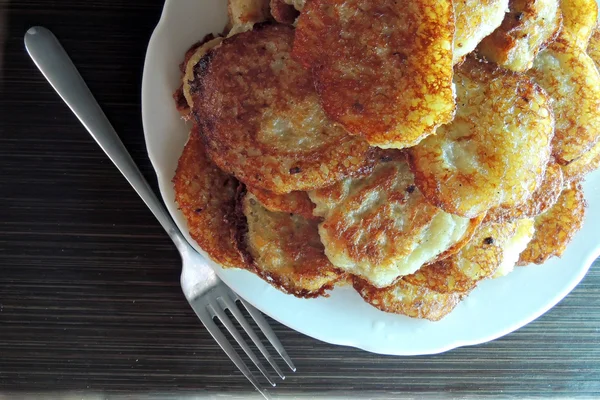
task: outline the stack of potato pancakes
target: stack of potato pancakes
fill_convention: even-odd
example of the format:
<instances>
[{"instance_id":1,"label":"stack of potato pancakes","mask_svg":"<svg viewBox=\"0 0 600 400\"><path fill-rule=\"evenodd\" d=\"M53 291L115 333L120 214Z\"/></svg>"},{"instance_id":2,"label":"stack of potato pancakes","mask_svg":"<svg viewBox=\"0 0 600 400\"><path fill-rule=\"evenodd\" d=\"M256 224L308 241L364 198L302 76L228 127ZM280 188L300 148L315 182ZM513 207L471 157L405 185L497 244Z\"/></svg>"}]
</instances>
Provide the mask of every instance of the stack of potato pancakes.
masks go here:
<instances>
[{"instance_id":1,"label":"stack of potato pancakes","mask_svg":"<svg viewBox=\"0 0 600 400\"><path fill-rule=\"evenodd\" d=\"M190 234L212 259L224 267L248 269L282 291L301 297L320 297L337 285L351 285L371 305L385 311L434 320L444 317L484 279L507 275L516 265L539 264L562 253L583 222L585 203L580 181L600 164L600 33L596 0L229 0L229 24L222 35L208 36L189 49L181 66L183 86L174 94L179 111L194 124L173 180L178 204L186 218Z\"/></svg>"}]
</instances>

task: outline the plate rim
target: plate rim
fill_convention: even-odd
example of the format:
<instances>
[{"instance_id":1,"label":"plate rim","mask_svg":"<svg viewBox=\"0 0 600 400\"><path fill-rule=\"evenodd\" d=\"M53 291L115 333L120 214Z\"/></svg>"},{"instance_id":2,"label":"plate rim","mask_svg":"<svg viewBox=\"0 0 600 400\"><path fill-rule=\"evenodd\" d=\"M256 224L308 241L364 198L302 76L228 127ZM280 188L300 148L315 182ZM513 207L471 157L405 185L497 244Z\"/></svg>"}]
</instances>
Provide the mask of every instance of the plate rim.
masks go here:
<instances>
[{"instance_id":1,"label":"plate rim","mask_svg":"<svg viewBox=\"0 0 600 400\"><path fill-rule=\"evenodd\" d=\"M460 347L482 344L496 339L514 331L532 322L552 308L571 292L581 281L600 254L600 241L583 259L577 275L572 278L568 284L559 293L555 293L545 304L527 317L515 320L512 324L487 335L482 335L476 339L464 340L456 339L444 345L412 351L405 349L400 350L387 347L377 343L371 343L358 340L339 339L304 326L300 326L285 318L255 299L241 295L246 300L267 315L292 329L321 341L333 344L350 346L374 353L406 356L438 354ZM172 205L164 182L163 171L155 153L152 151L151 124L148 108L148 94L153 84L149 75L150 68L160 36L169 24L169 16L175 7L181 6L186 1L178 0L166 0L159 20L150 38L145 56L142 80L142 118L145 142L149 158L157 178L162 198L171 216L176 222L181 219L181 215L173 214ZM198 262L207 263L216 270L217 274L230 286L231 280L226 277L227 273L199 251ZM600 180L600 170L596 172L595 186ZM187 229L181 232L190 240ZM191 240L192 247L198 249L197 244ZM246 271L238 270L240 274L251 274ZM348 288L336 288L335 291L348 290ZM191 4L193 0L187 0L187 4ZM181 61L175 60L176 65ZM254 279L261 279L253 275ZM489 283L495 281L488 281L483 284ZM170 182L171 176L166 180ZM373 329L378 329L374 324Z\"/></svg>"}]
</instances>

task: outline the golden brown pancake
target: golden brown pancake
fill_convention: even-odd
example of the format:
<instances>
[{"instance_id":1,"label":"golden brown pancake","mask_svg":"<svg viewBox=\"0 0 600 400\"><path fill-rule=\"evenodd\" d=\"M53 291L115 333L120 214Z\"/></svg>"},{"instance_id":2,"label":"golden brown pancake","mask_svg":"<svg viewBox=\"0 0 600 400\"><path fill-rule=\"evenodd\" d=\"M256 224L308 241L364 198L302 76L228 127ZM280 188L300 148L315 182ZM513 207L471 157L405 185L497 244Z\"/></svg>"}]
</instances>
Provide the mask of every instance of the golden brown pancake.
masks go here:
<instances>
[{"instance_id":1,"label":"golden brown pancake","mask_svg":"<svg viewBox=\"0 0 600 400\"><path fill-rule=\"evenodd\" d=\"M589 150L580 157L574 161L565 166L562 166L563 173L566 180L573 181L581 179L591 172L599 168L600 168L600 140Z\"/></svg>"},{"instance_id":2,"label":"golden brown pancake","mask_svg":"<svg viewBox=\"0 0 600 400\"><path fill-rule=\"evenodd\" d=\"M234 238L237 230L236 221L234 217L237 182L234 178L218 169L207 156L198 131L196 127L190 132L190 137L179 160L178 166L173 180L175 193L175 199L187 222L190 235L213 260L225 267L247 268L247 264Z\"/></svg>"},{"instance_id":3,"label":"golden brown pancake","mask_svg":"<svg viewBox=\"0 0 600 400\"><path fill-rule=\"evenodd\" d=\"M424 287L439 293L469 293L481 280L491 277L496 271L504 258L504 247L516 231L516 225L512 223L489 223L479 227L472 239L457 253L445 259L432 264L421 267L416 273L406 276L403 280L414 285Z\"/></svg>"},{"instance_id":4,"label":"golden brown pancake","mask_svg":"<svg viewBox=\"0 0 600 400\"><path fill-rule=\"evenodd\" d=\"M452 3L448 1L428 0L383 0L375 2L368 0L313 0L307 2L298 19L293 55L296 60L312 71L317 89L327 115L344 126L350 133L363 136L372 145L384 148L402 148L414 145L434 131L436 127L451 120L455 106L452 88L452 47L454 28Z\"/></svg>"},{"instance_id":5,"label":"golden brown pancake","mask_svg":"<svg viewBox=\"0 0 600 400\"><path fill-rule=\"evenodd\" d=\"M559 196L563 189L564 181L561 167L557 164L553 162L548 165L544 177L541 183L533 193L530 198L520 205L509 207L501 205L490 210L486 215L484 222L510 222L519 219L534 217L543 213L555 204Z\"/></svg>"},{"instance_id":6,"label":"golden brown pancake","mask_svg":"<svg viewBox=\"0 0 600 400\"><path fill-rule=\"evenodd\" d=\"M276 194L272 192L257 188L247 187L247 190L255 196L265 208L271 211L290 213L297 214L309 219L313 219L318 218L313 215L313 210L315 206L310 199L307 192L296 191L285 194Z\"/></svg>"},{"instance_id":7,"label":"golden brown pancake","mask_svg":"<svg viewBox=\"0 0 600 400\"><path fill-rule=\"evenodd\" d=\"M520 252L531 238L534 223L530 220L520 220L514 223L490 224L481 226L468 244L457 254L436 263L422 267L413 275L404 276L391 286L384 288L377 288L357 276L353 278L354 287L367 302L381 310L405 315L415 318L424 318L436 321L448 314L481 280L496 276L501 268L504 275L511 270L518 258Z\"/></svg>"},{"instance_id":8,"label":"golden brown pancake","mask_svg":"<svg viewBox=\"0 0 600 400\"><path fill-rule=\"evenodd\" d=\"M433 321L438 321L451 312L462 299L465 295L458 293L442 293L436 292L424 286L420 286L409 283L402 278L392 286L385 288L376 288L358 277L354 277L353 284L354 288L361 296L364 300L373 306L385 312L400 314L414 318L427 319Z\"/></svg>"},{"instance_id":9,"label":"golden brown pancake","mask_svg":"<svg viewBox=\"0 0 600 400\"><path fill-rule=\"evenodd\" d=\"M361 138L348 135L345 130L328 119L322 109L310 74L289 57L295 31L291 27L278 24L262 24L249 31L225 39L220 46L211 50L196 66L191 90L193 99L193 112L204 133L208 154L218 166L248 185L281 194L293 191L306 191L331 184L368 166L370 151L368 143Z\"/></svg>"},{"instance_id":10,"label":"golden brown pancake","mask_svg":"<svg viewBox=\"0 0 600 400\"><path fill-rule=\"evenodd\" d=\"M272 212L263 207L255 196L249 193L244 196L241 204L243 212L247 220L248 230L243 239L246 247L253 260L255 272L270 284L287 293L300 297L316 297L324 294L326 290L333 288L334 284L343 278L343 273L330 263L324 253L323 246L320 242L317 227L318 221L310 220L298 215L280 212Z\"/></svg>"},{"instance_id":11,"label":"golden brown pancake","mask_svg":"<svg viewBox=\"0 0 600 400\"><path fill-rule=\"evenodd\" d=\"M439 128L434 136L429 137L408 152L416 184L428 201L450 213L471 218L483 214L488 210L501 204L511 207L525 201L534 191L542 180L550 154L550 142L553 135L554 120L548 97L540 87L524 76L500 69L489 63L468 56L466 61L456 69L455 78L458 108L455 119L450 123Z\"/></svg>"},{"instance_id":12,"label":"golden brown pancake","mask_svg":"<svg viewBox=\"0 0 600 400\"><path fill-rule=\"evenodd\" d=\"M455 22L454 50L453 59L455 64L463 59L464 56L473 51L481 40L492 33L495 29L499 27L503 20L508 6L508 0L454 0Z\"/></svg>"},{"instance_id":13,"label":"golden brown pancake","mask_svg":"<svg viewBox=\"0 0 600 400\"><path fill-rule=\"evenodd\" d=\"M582 227L585 210L585 201L583 192L581 186L578 182L572 182L569 186L564 189L555 205L545 213L535 218L535 231L533 239L529 243L526 249L521 254L519 260L519 265L525 265L530 263L541 264L553 256L560 257L575 234Z\"/></svg>"},{"instance_id":14,"label":"golden brown pancake","mask_svg":"<svg viewBox=\"0 0 600 400\"><path fill-rule=\"evenodd\" d=\"M412 273L424 264L455 253L469 240L480 220L472 220L448 214L426 202L419 190L415 187L413 176L401 153L380 162L369 176L348 178L332 186L308 193L316 206L313 214L325 218L319 226L319 233L327 255L332 264L345 271L360 276L376 287L390 286L398 277Z\"/></svg>"},{"instance_id":15,"label":"golden brown pancake","mask_svg":"<svg viewBox=\"0 0 600 400\"><path fill-rule=\"evenodd\" d=\"M503 67L514 71L521 72L528 70L533 65L533 61L540 50L544 48L555 39L562 26L562 15L559 8L559 0L509 0L509 11L504 18L500 27L495 30L491 35L484 39L478 47L478 52L488 60L494 62Z\"/></svg>"},{"instance_id":16,"label":"golden brown pancake","mask_svg":"<svg viewBox=\"0 0 600 400\"><path fill-rule=\"evenodd\" d=\"M216 37L212 34L208 34L204 38L193 45L188 49L184 57L184 61L179 65L182 76L182 83L173 95L177 108L184 120L189 120L192 103L191 95L189 91L191 81L193 81L193 68L206 53L210 49L218 45L222 39L221 37Z\"/></svg>"},{"instance_id":17,"label":"golden brown pancake","mask_svg":"<svg viewBox=\"0 0 600 400\"><path fill-rule=\"evenodd\" d=\"M600 140L594 146L587 151L580 157L563 167L563 172L566 180L577 180L582 178L587 174L599 168L600 166ZM600 68L600 25L596 25L589 40L587 49L587 53L594 62L597 68Z\"/></svg>"},{"instance_id":18,"label":"golden brown pancake","mask_svg":"<svg viewBox=\"0 0 600 400\"><path fill-rule=\"evenodd\" d=\"M597 24L594 29L590 38L587 49L587 53L592 59L598 68L600 68L600 24Z\"/></svg>"},{"instance_id":19,"label":"golden brown pancake","mask_svg":"<svg viewBox=\"0 0 600 400\"><path fill-rule=\"evenodd\" d=\"M580 157L597 143L600 137L600 75L594 63L584 50L565 39L562 34L535 58L533 68L527 72L548 94L553 100L553 108L556 120L555 136L552 143L554 156L561 165L566 165Z\"/></svg>"},{"instance_id":20,"label":"golden brown pancake","mask_svg":"<svg viewBox=\"0 0 600 400\"><path fill-rule=\"evenodd\" d=\"M598 5L596 0L560 0L560 6L563 16L563 28L560 35L564 39L574 44L582 49L586 49L591 35L597 23L598 17Z\"/></svg>"}]
</instances>

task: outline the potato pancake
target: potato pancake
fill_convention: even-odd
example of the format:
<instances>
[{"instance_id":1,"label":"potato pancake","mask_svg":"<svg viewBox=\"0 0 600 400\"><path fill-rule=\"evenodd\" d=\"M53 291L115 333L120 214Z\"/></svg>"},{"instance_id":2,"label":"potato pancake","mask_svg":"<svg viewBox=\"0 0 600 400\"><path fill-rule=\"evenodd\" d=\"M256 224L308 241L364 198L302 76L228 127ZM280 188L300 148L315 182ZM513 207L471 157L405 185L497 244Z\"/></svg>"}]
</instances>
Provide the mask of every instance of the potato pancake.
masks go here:
<instances>
[{"instance_id":1,"label":"potato pancake","mask_svg":"<svg viewBox=\"0 0 600 400\"><path fill-rule=\"evenodd\" d=\"M463 57L474 50L481 41L499 27L503 21L510 0L454 0L455 20L456 29L454 39L454 52L453 59L455 63L462 61Z\"/></svg>"},{"instance_id":2,"label":"potato pancake","mask_svg":"<svg viewBox=\"0 0 600 400\"><path fill-rule=\"evenodd\" d=\"M300 297L316 297L322 295L343 277L343 273L332 265L325 255L323 246L319 239L317 221L307 219L301 216L287 213L268 211L253 194L248 193L243 197L241 206L247 221L248 230L243 237L244 244L253 259L252 262L256 273L272 285L285 292Z\"/></svg>"},{"instance_id":3,"label":"potato pancake","mask_svg":"<svg viewBox=\"0 0 600 400\"><path fill-rule=\"evenodd\" d=\"M194 68L194 79L191 85L194 116L202 128L208 153L218 166L249 186L260 188L279 194L295 191L305 191L329 185L368 166L371 151L367 142L362 138L348 135L345 130L328 119L322 110L310 73L289 57L295 31L289 26L277 24L260 24L251 31L241 33L223 40L220 46L209 51Z\"/></svg>"},{"instance_id":4,"label":"potato pancake","mask_svg":"<svg viewBox=\"0 0 600 400\"><path fill-rule=\"evenodd\" d=\"M600 168L600 140L589 150L580 157L562 168L565 180L572 181L582 179L587 174L599 168Z\"/></svg>"},{"instance_id":5,"label":"potato pancake","mask_svg":"<svg viewBox=\"0 0 600 400\"><path fill-rule=\"evenodd\" d=\"M534 62L533 68L527 72L548 94L553 100L552 106L556 120L555 136L552 143L554 156L561 165L566 165L582 156L600 140L600 75L593 61L582 49L560 37L548 47L539 53Z\"/></svg>"},{"instance_id":6,"label":"potato pancake","mask_svg":"<svg viewBox=\"0 0 600 400\"><path fill-rule=\"evenodd\" d=\"M471 240L457 253L443 260L421 267L416 273L401 278L405 281L414 285L428 288L436 292L445 293L468 293L476 286L478 282L493 275L501 264L504 257L504 248L509 241L516 234L516 224L510 223L491 223L480 226Z\"/></svg>"},{"instance_id":7,"label":"potato pancake","mask_svg":"<svg viewBox=\"0 0 600 400\"><path fill-rule=\"evenodd\" d=\"M509 10L501 24L492 34L484 39L478 47L479 54L505 68L522 73L532 67L533 61L540 50L544 48L556 38L562 26L562 15L559 8L559 0L509 0Z\"/></svg>"},{"instance_id":8,"label":"potato pancake","mask_svg":"<svg viewBox=\"0 0 600 400\"><path fill-rule=\"evenodd\" d=\"M563 28L560 34L562 38L585 50L588 46L589 40L597 23L598 17L598 3L594 0L560 0L560 7L563 17Z\"/></svg>"},{"instance_id":9,"label":"potato pancake","mask_svg":"<svg viewBox=\"0 0 600 400\"><path fill-rule=\"evenodd\" d=\"M560 166L553 162L548 165L542 182L533 193L530 198L520 205L509 207L501 205L490 210L486 215L484 222L510 222L519 219L534 217L543 213L555 204L559 196L563 189L564 182L563 173Z\"/></svg>"},{"instance_id":10,"label":"potato pancake","mask_svg":"<svg viewBox=\"0 0 600 400\"><path fill-rule=\"evenodd\" d=\"M525 265L530 263L541 264L553 256L560 257L575 234L582 226L586 206L583 192L580 184L576 182L572 182L569 186L564 189L557 202L550 210L534 219L535 232L533 238L525 250L521 254L519 260L519 265Z\"/></svg>"},{"instance_id":11,"label":"potato pancake","mask_svg":"<svg viewBox=\"0 0 600 400\"><path fill-rule=\"evenodd\" d=\"M600 24L597 24L593 31L589 41L587 49L587 53L592 59L598 68L600 68Z\"/></svg>"},{"instance_id":12,"label":"potato pancake","mask_svg":"<svg viewBox=\"0 0 600 400\"><path fill-rule=\"evenodd\" d=\"M238 183L234 177L223 172L211 161L207 155L198 130L195 126L190 133L190 137L180 157L177 169L173 179L175 194L175 199L187 222L190 235L213 260L225 267L248 268L247 263L234 238L237 230L235 215L236 190Z\"/></svg>"},{"instance_id":13,"label":"potato pancake","mask_svg":"<svg viewBox=\"0 0 600 400\"><path fill-rule=\"evenodd\" d=\"M298 19L293 52L293 57L313 73L317 90L327 115L345 127L350 133L363 136L372 145L384 148L402 148L412 146L433 132L437 126L449 122L453 117L455 106L452 84L452 62L454 27L452 3L448 1L428 0L383 0L375 2L368 0L313 0L306 3Z\"/></svg>"},{"instance_id":14,"label":"potato pancake","mask_svg":"<svg viewBox=\"0 0 600 400\"><path fill-rule=\"evenodd\" d=\"M454 253L468 241L481 220L471 220L449 214L427 203L414 184L413 176L402 154L392 159L381 161L369 176L356 178L348 178L332 186L308 193L316 206L313 214L325 218L318 228L328 259L337 267L347 272L360 276L376 287L390 286L399 276L411 274L423 265Z\"/></svg>"},{"instance_id":15,"label":"potato pancake","mask_svg":"<svg viewBox=\"0 0 600 400\"><path fill-rule=\"evenodd\" d=\"M353 287L361 296L366 302L382 311L387 312L405 315L414 318L427 319L433 321L438 321L448 314L457 306L465 295L458 293L440 293L423 286L416 285L406 282L403 278L390 287L384 288L376 288L358 277L354 277L353 282Z\"/></svg>"},{"instance_id":16,"label":"potato pancake","mask_svg":"<svg viewBox=\"0 0 600 400\"><path fill-rule=\"evenodd\" d=\"M542 89L525 76L495 67L493 64L468 57L466 61L456 69L455 78L458 106L456 118L449 124L441 126L436 133L408 151L411 167L415 175L415 182L427 200L449 213L471 218L483 214L488 210L501 204L511 207L524 202L534 191L543 178L550 154L550 144L554 130L554 120L548 97Z\"/></svg>"},{"instance_id":17,"label":"potato pancake","mask_svg":"<svg viewBox=\"0 0 600 400\"><path fill-rule=\"evenodd\" d=\"M563 172L566 180L575 180L583 178L587 174L599 168L600 168L600 140L594 146L587 151L580 157L563 167ZM597 24L593 31L588 44L587 53L594 62L597 68L600 69L600 25Z\"/></svg>"}]
</instances>

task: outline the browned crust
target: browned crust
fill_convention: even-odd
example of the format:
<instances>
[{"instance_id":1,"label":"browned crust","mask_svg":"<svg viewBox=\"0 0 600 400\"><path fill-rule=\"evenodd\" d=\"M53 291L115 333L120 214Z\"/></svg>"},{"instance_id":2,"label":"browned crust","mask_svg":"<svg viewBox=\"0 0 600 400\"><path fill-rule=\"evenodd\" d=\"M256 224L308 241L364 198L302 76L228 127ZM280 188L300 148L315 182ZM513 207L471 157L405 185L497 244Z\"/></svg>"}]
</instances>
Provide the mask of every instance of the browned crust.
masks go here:
<instances>
[{"instance_id":1,"label":"browned crust","mask_svg":"<svg viewBox=\"0 0 600 400\"><path fill-rule=\"evenodd\" d=\"M248 189L262 204L266 208L271 211L297 214L309 219L318 219L313 214L313 210L315 206L310 199L307 192L296 191L285 194L278 194L258 188L247 187Z\"/></svg>"},{"instance_id":2,"label":"browned crust","mask_svg":"<svg viewBox=\"0 0 600 400\"><path fill-rule=\"evenodd\" d=\"M560 6L563 17L563 28L560 34L560 38L582 49L586 49L588 42L597 23L598 19L598 4L596 0L560 0Z\"/></svg>"},{"instance_id":3,"label":"browned crust","mask_svg":"<svg viewBox=\"0 0 600 400\"><path fill-rule=\"evenodd\" d=\"M534 222L535 232L533 237L526 248L521 254L519 260L518 265L525 265L530 263L541 264L553 256L560 257L573 237L579 230L583 223L586 204L580 183L576 182L572 182L569 186L564 189L555 205L545 213L535 218Z\"/></svg>"},{"instance_id":4,"label":"browned crust","mask_svg":"<svg viewBox=\"0 0 600 400\"><path fill-rule=\"evenodd\" d=\"M600 22L594 29L590 38L587 49L587 53L592 59L598 68L600 68Z\"/></svg>"},{"instance_id":5,"label":"browned crust","mask_svg":"<svg viewBox=\"0 0 600 400\"><path fill-rule=\"evenodd\" d=\"M562 166L565 180L572 181L579 180L585 177L589 173L599 168L600 168L600 140L580 157L566 165ZM600 69L600 24L597 24L592 33L587 49L587 53L594 62L596 67Z\"/></svg>"},{"instance_id":6,"label":"browned crust","mask_svg":"<svg viewBox=\"0 0 600 400\"><path fill-rule=\"evenodd\" d=\"M368 0L314 0L306 3L298 19L293 55L296 60L312 70L316 86L327 114L353 134L364 136L371 145L386 148L402 148L414 145L434 131L436 127L451 120L454 112L454 100L452 92L452 45L454 29L452 2L433 0L386 0L375 2Z\"/></svg>"},{"instance_id":7,"label":"browned crust","mask_svg":"<svg viewBox=\"0 0 600 400\"><path fill-rule=\"evenodd\" d=\"M247 266L242 253L232 238L237 230L237 225L234 217L235 213L235 199L238 182L231 176L222 172L213 164L207 156L198 131L195 126L190 133L190 137L180 157L173 181L176 201L187 222L190 235L198 244L214 261L226 268L231 267L246 268Z\"/></svg>"},{"instance_id":8,"label":"browned crust","mask_svg":"<svg viewBox=\"0 0 600 400\"><path fill-rule=\"evenodd\" d=\"M252 267L252 271L268 283L277 289L300 298L313 298L323 296L328 296L327 291L332 289L337 283L346 280L344 272L333 266L325 256L323 247L319 240L317 221L305 219L304 217L287 213L267 211L252 194L246 194L240 197L237 210L244 219L245 225L238 231L243 233L237 236L238 244L248 255ZM266 216L256 221L249 222L248 218L261 218L251 212L252 207L260 207ZM252 231L250 223L260 224L260 229ZM250 236L259 234L259 238ZM277 247L277 251L273 252L273 247Z\"/></svg>"},{"instance_id":9,"label":"browned crust","mask_svg":"<svg viewBox=\"0 0 600 400\"><path fill-rule=\"evenodd\" d=\"M270 0L270 8L271 14L275 20L280 23L291 25L294 23L299 15L299 11L295 9L295 7L286 3L282 0Z\"/></svg>"},{"instance_id":10,"label":"browned crust","mask_svg":"<svg viewBox=\"0 0 600 400\"><path fill-rule=\"evenodd\" d=\"M184 119L188 119L190 114L190 108L188 103L185 97L183 89L183 82L173 94L173 98L175 101L176 107L179 112ZM193 44L185 53L183 62L178 65L183 77L185 73L186 66L190 59L198 48L216 37L212 34L208 34L201 40Z\"/></svg>"},{"instance_id":11,"label":"browned crust","mask_svg":"<svg viewBox=\"0 0 600 400\"><path fill-rule=\"evenodd\" d=\"M415 177L415 183L429 202L449 213L471 218L481 215L501 203L514 205L524 202L540 183L550 156L550 142L553 136L554 121L549 99L543 89L525 76L499 68L494 64L468 56L464 63L456 68L457 96L459 107L454 121L439 128L436 134L427 138L416 146L408 149L408 159ZM465 149L469 160L462 156L458 159L448 158L446 152L452 153L456 147ZM468 168L463 166L469 161Z\"/></svg>"},{"instance_id":12,"label":"browned crust","mask_svg":"<svg viewBox=\"0 0 600 400\"><path fill-rule=\"evenodd\" d=\"M427 319L433 321L438 321L451 312L465 296L463 294L455 293L439 293L431 290L425 287L412 284L401 279L392 286L385 288L376 288L358 277L354 277L353 282L353 287L365 301L382 311L392 313L401 314L414 318Z\"/></svg>"},{"instance_id":13,"label":"browned crust","mask_svg":"<svg viewBox=\"0 0 600 400\"><path fill-rule=\"evenodd\" d=\"M580 157L567 165L561 166L566 181L574 181L582 179L589 173L599 168L600 168L600 141Z\"/></svg>"},{"instance_id":14,"label":"browned crust","mask_svg":"<svg viewBox=\"0 0 600 400\"><path fill-rule=\"evenodd\" d=\"M530 63L523 64L521 68L516 69L511 67L516 60L508 58L512 55L512 50L519 46L522 41L527 40L528 35L534 34L547 28L549 21L539 19L540 7L544 4L538 0L510 0L509 5L509 11L505 16L501 25L490 35L483 40L478 47L479 53L491 61L514 70L523 71L531 67ZM539 52L555 40L561 30L563 18L559 8L557 7L555 18L555 28L547 34L544 40L534 49L530 53L532 61Z\"/></svg>"},{"instance_id":15,"label":"browned crust","mask_svg":"<svg viewBox=\"0 0 600 400\"><path fill-rule=\"evenodd\" d=\"M220 46L211 50L196 66L192 88L194 116L203 129L208 153L217 165L248 185L281 194L293 191L305 191L328 185L368 166L371 152L368 143L360 138L349 136L342 128L328 121L320 107L310 74L289 57L293 39L293 28L278 24L261 24L255 26L253 31L241 33L224 40Z\"/></svg>"},{"instance_id":16,"label":"browned crust","mask_svg":"<svg viewBox=\"0 0 600 400\"><path fill-rule=\"evenodd\" d=\"M496 271L502 262L504 252L503 247L515 233L515 225L510 223L494 223L481 226L473 237L471 241L456 254L439 262L422 267L416 273L402 278L407 282L441 293L469 293L481 280L491 277Z\"/></svg>"},{"instance_id":17,"label":"browned crust","mask_svg":"<svg viewBox=\"0 0 600 400\"><path fill-rule=\"evenodd\" d=\"M531 218L543 213L555 204L563 188L564 184L563 173L560 166L556 163L552 162L547 166L544 178L541 183L528 200L518 206L514 207L499 206L489 211L486 216L485 222L510 222L518 219Z\"/></svg>"},{"instance_id":18,"label":"browned crust","mask_svg":"<svg viewBox=\"0 0 600 400\"><path fill-rule=\"evenodd\" d=\"M534 67L528 72L533 78L549 95L554 100L553 108L556 119L556 129L552 144L553 148L553 154L559 164L566 165L580 157L600 140L600 118L597 113L600 108L600 76L592 61L584 50L575 45L561 35L549 47L539 54L534 63Z\"/></svg>"}]
</instances>

